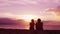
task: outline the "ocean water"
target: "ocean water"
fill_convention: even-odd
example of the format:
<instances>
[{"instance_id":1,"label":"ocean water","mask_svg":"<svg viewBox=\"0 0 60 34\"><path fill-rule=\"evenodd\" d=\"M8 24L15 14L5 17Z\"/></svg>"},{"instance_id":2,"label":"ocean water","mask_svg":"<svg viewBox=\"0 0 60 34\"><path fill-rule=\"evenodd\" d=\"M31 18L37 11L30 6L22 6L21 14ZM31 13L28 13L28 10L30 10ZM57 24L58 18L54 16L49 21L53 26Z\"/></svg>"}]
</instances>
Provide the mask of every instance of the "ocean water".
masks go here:
<instances>
[{"instance_id":1,"label":"ocean water","mask_svg":"<svg viewBox=\"0 0 60 34\"><path fill-rule=\"evenodd\" d=\"M46 21L44 22L43 23L43 29L46 30L60 30L60 22L50 21ZM0 28L9 29L29 29L29 24L25 25L26 24L22 25L23 24L17 25L7 25L3 24L1 25L0 23ZM36 29L36 28L35 27L35 29Z\"/></svg>"},{"instance_id":2,"label":"ocean water","mask_svg":"<svg viewBox=\"0 0 60 34\"><path fill-rule=\"evenodd\" d=\"M0 25L0 28L9 29L29 29L29 26L24 26L12 25ZM43 25L43 29L46 30L60 30L60 25Z\"/></svg>"}]
</instances>

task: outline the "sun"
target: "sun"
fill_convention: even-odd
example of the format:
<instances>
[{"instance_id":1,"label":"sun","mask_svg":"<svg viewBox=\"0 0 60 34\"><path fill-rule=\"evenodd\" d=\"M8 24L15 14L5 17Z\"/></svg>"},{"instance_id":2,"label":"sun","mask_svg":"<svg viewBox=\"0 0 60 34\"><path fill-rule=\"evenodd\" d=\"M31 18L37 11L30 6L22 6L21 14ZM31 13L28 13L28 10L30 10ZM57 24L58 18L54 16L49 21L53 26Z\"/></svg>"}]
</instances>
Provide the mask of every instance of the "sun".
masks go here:
<instances>
[{"instance_id":1,"label":"sun","mask_svg":"<svg viewBox=\"0 0 60 34\"><path fill-rule=\"evenodd\" d=\"M31 15L23 15L22 18L23 19L26 21L30 22L32 18L33 19L36 19L38 17Z\"/></svg>"},{"instance_id":2,"label":"sun","mask_svg":"<svg viewBox=\"0 0 60 34\"><path fill-rule=\"evenodd\" d=\"M27 21L29 21L34 18L30 17L32 16L27 16L23 18Z\"/></svg>"}]
</instances>

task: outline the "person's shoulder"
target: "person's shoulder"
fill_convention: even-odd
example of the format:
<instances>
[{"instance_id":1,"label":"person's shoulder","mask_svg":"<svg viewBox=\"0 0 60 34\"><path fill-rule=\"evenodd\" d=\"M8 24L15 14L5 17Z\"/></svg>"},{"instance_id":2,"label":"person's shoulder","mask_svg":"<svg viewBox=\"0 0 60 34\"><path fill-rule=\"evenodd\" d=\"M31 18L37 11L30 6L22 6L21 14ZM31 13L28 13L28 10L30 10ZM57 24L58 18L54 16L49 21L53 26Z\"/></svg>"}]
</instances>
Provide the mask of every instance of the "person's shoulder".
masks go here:
<instances>
[{"instance_id":1,"label":"person's shoulder","mask_svg":"<svg viewBox=\"0 0 60 34\"><path fill-rule=\"evenodd\" d=\"M31 22L30 23L31 25Z\"/></svg>"},{"instance_id":2,"label":"person's shoulder","mask_svg":"<svg viewBox=\"0 0 60 34\"><path fill-rule=\"evenodd\" d=\"M41 24L43 24L43 22L38 23Z\"/></svg>"},{"instance_id":3,"label":"person's shoulder","mask_svg":"<svg viewBox=\"0 0 60 34\"><path fill-rule=\"evenodd\" d=\"M42 21L41 23L43 23Z\"/></svg>"}]
</instances>

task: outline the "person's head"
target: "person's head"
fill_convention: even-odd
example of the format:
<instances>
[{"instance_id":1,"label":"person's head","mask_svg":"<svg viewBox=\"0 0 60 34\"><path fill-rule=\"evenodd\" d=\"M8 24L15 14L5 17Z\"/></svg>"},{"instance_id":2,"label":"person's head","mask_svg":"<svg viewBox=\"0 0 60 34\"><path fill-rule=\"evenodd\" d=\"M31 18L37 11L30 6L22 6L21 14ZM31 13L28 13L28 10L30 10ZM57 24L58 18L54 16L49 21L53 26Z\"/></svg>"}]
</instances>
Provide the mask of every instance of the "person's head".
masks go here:
<instances>
[{"instance_id":1,"label":"person's head","mask_svg":"<svg viewBox=\"0 0 60 34\"><path fill-rule=\"evenodd\" d=\"M34 22L34 19L31 19L31 22Z\"/></svg>"},{"instance_id":2,"label":"person's head","mask_svg":"<svg viewBox=\"0 0 60 34\"><path fill-rule=\"evenodd\" d=\"M37 22L41 22L41 20L42 19L38 18Z\"/></svg>"}]
</instances>

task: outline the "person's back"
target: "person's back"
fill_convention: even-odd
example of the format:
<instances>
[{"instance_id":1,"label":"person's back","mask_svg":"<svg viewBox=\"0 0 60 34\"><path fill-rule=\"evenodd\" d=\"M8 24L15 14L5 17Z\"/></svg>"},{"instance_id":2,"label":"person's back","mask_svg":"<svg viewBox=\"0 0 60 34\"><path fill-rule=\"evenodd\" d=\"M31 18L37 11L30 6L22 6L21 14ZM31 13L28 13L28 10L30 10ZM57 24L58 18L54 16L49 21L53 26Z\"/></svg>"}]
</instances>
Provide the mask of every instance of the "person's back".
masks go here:
<instances>
[{"instance_id":1,"label":"person's back","mask_svg":"<svg viewBox=\"0 0 60 34\"><path fill-rule=\"evenodd\" d=\"M30 30L34 30L34 20L32 19L30 23Z\"/></svg>"},{"instance_id":2,"label":"person's back","mask_svg":"<svg viewBox=\"0 0 60 34\"><path fill-rule=\"evenodd\" d=\"M43 24L39 18L36 23L36 30L43 30Z\"/></svg>"},{"instance_id":3,"label":"person's back","mask_svg":"<svg viewBox=\"0 0 60 34\"><path fill-rule=\"evenodd\" d=\"M36 30L43 30L43 23L36 23Z\"/></svg>"}]
</instances>

